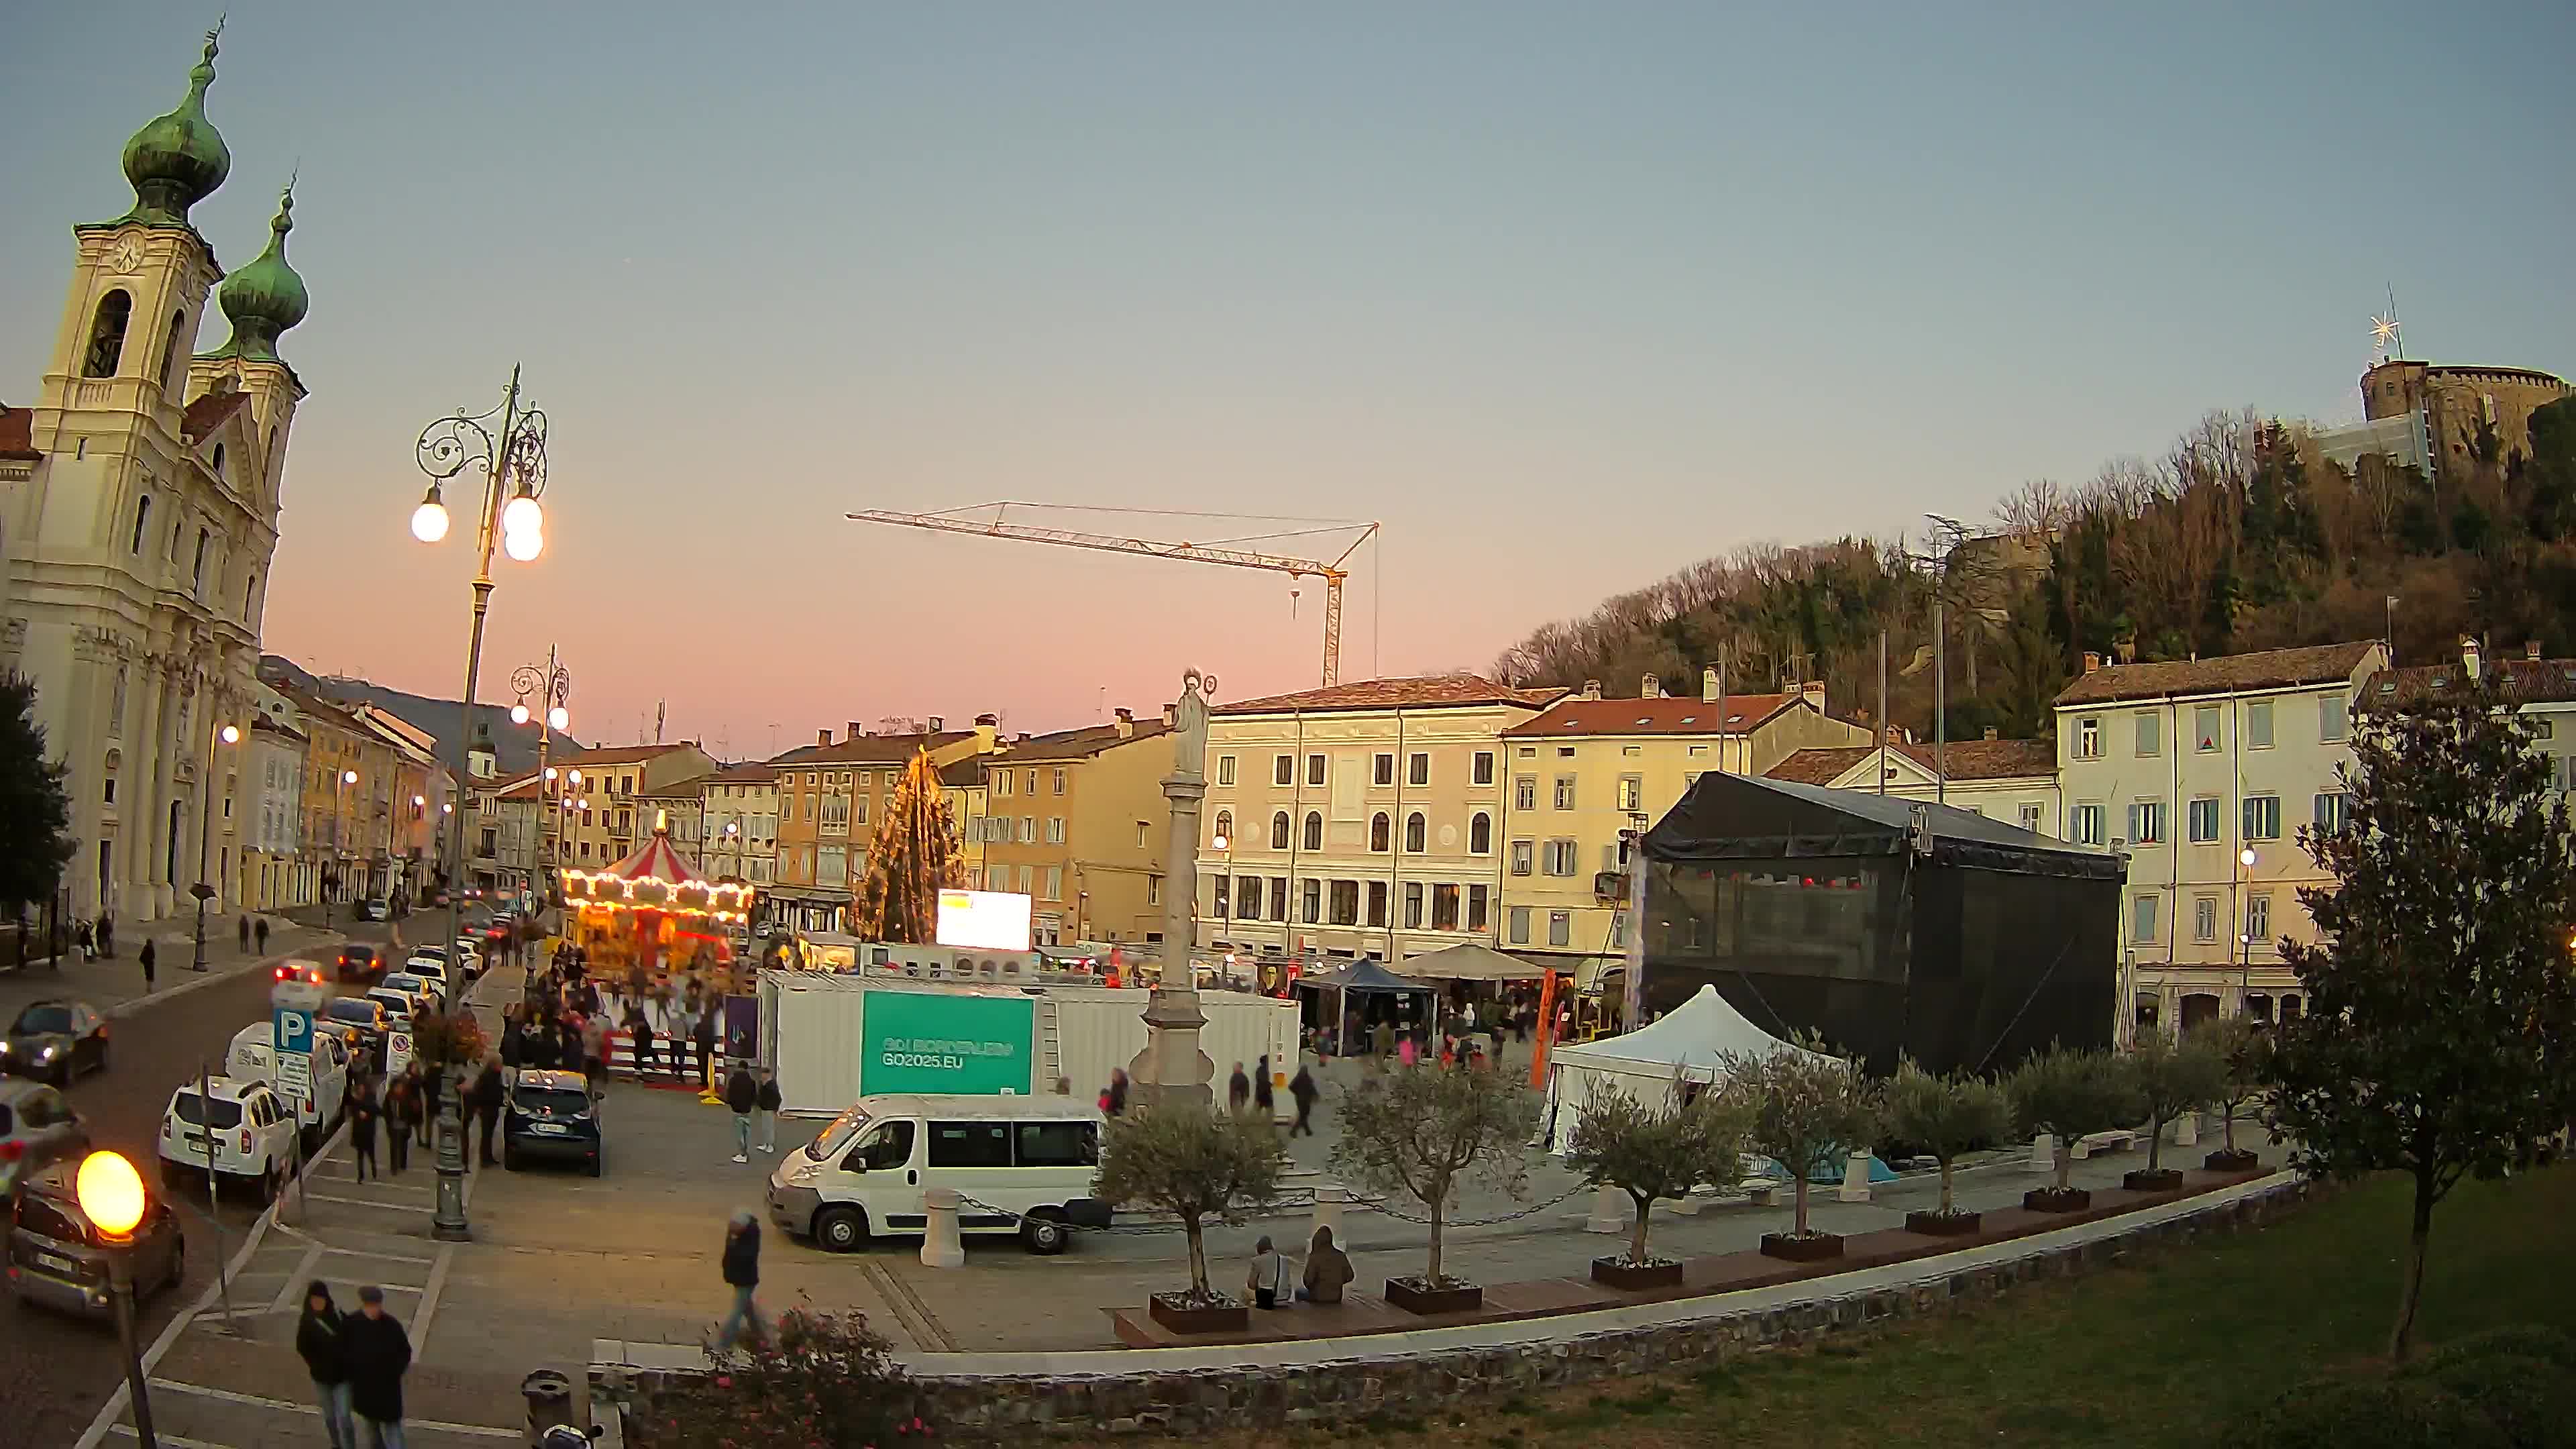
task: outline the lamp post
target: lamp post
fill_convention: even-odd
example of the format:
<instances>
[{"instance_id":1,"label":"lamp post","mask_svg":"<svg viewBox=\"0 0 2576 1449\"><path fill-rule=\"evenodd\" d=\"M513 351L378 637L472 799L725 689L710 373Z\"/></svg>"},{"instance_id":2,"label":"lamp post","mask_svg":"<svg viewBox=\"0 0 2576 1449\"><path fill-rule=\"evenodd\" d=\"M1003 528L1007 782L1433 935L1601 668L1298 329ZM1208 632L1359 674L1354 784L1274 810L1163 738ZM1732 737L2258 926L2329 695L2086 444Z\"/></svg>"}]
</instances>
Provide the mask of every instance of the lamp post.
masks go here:
<instances>
[{"instance_id":1,"label":"lamp post","mask_svg":"<svg viewBox=\"0 0 2576 1449\"><path fill-rule=\"evenodd\" d=\"M1221 830L1212 837L1211 845L1223 858L1224 872L1217 884L1215 902L1217 908L1214 914L1225 922L1230 945L1238 933L1234 929L1233 880L1231 870L1231 835Z\"/></svg>"},{"instance_id":2,"label":"lamp post","mask_svg":"<svg viewBox=\"0 0 2576 1449\"><path fill-rule=\"evenodd\" d=\"M2239 936L2241 948L2239 1013L2243 1015L2248 1013L2251 955L2254 939L2247 907L2247 886L2257 858L2251 845L2242 848L2237 859L2241 869L2238 893Z\"/></svg>"},{"instance_id":3,"label":"lamp post","mask_svg":"<svg viewBox=\"0 0 2576 1449\"><path fill-rule=\"evenodd\" d=\"M472 467L482 469L485 490L476 518L477 569L472 582L472 607L461 716L468 721L473 716L490 595L495 587L491 569L496 541L511 559L529 563L542 554L544 513L539 500L546 486L547 418L542 411L522 404L519 370L515 365L501 406L478 415L459 411L430 424L416 442L416 463L430 481L411 518L411 531L421 542L435 544L447 535L450 520L442 497L443 485ZM462 1133L454 1081L441 1093L436 1146L437 1200L432 1226L433 1236L442 1241L467 1241L473 1236L464 1209ZM461 898L450 892L448 940L460 935ZM450 830L450 856L462 859L462 818L457 816ZM497 416L498 432L485 424Z\"/></svg>"},{"instance_id":4,"label":"lamp post","mask_svg":"<svg viewBox=\"0 0 2576 1449\"><path fill-rule=\"evenodd\" d=\"M215 767L215 749L211 746L201 765L200 838L200 857L196 884L191 888L197 904L195 916L193 957L190 970L198 972L207 971L205 932L207 906L215 891L206 878L208 871L208 851L212 810L211 785ZM212 739L215 745L229 745L239 742L241 730L227 722L213 732Z\"/></svg>"},{"instance_id":5,"label":"lamp post","mask_svg":"<svg viewBox=\"0 0 2576 1449\"><path fill-rule=\"evenodd\" d=\"M334 776L334 813L330 844L333 854L326 866L322 883L325 913L323 925L325 930L329 929L333 894L345 878L336 863L343 847L345 804L345 788L356 783L359 775L354 771L345 769Z\"/></svg>"},{"instance_id":6,"label":"lamp post","mask_svg":"<svg viewBox=\"0 0 2576 1449\"><path fill-rule=\"evenodd\" d=\"M75 1191L81 1210L101 1236L109 1271L111 1296L133 1414L135 1435L143 1449L157 1449L144 1372L137 1344L131 1257L134 1231L143 1218L146 1202L143 1183L131 1163L114 1151L96 1151L85 1157L77 1171Z\"/></svg>"},{"instance_id":7,"label":"lamp post","mask_svg":"<svg viewBox=\"0 0 2576 1449\"><path fill-rule=\"evenodd\" d=\"M536 723L540 731L539 768L541 779L552 780L555 774L549 764L552 733L569 729L568 699L572 681L567 669L561 664L557 649L550 645L548 660L542 668L530 663L513 671L511 682L518 699L510 713L513 724ZM545 850L547 814L541 810L539 823L538 856L547 863L530 883L533 888L551 881L553 867L551 855ZM552 896L551 889L536 899L539 911ZM527 700L535 694L537 705L532 711Z\"/></svg>"}]
</instances>

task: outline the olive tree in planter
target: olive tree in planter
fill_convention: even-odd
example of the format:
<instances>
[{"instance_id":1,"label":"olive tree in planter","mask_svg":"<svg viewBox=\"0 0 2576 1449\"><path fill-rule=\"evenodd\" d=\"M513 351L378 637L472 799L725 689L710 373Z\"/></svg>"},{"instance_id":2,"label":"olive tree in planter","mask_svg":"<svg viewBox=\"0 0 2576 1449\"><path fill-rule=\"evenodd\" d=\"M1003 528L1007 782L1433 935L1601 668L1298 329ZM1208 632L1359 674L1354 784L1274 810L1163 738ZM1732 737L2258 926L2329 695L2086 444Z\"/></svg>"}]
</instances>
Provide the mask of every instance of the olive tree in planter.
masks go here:
<instances>
[{"instance_id":1,"label":"olive tree in planter","mask_svg":"<svg viewBox=\"0 0 2576 1449\"><path fill-rule=\"evenodd\" d=\"M1628 1291L1681 1285L1683 1264L1678 1259L1649 1257L1647 1247L1651 1207L1657 1200L1681 1198L1700 1182L1729 1182L1739 1175L1750 1115L1743 1097L1711 1089L1691 1093L1676 1079L1660 1104L1648 1104L1615 1087L1597 1088L1579 1110L1565 1159L1590 1187L1611 1186L1628 1193L1636 1208L1635 1228L1625 1257L1595 1257L1590 1272L1594 1280Z\"/></svg>"},{"instance_id":2,"label":"olive tree in planter","mask_svg":"<svg viewBox=\"0 0 2576 1449\"><path fill-rule=\"evenodd\" d=\"M2175 1044L2159 1034L2141 1043L2129 1058L2150 1131L2147 1167L2124 1174L2123 1187L2133 1191L2169 1191L2182 1185L2182 1171L2160 1167L2160 1152L2164 1127L2183 1113L2197 1111L2219 1098L2227 1089L2227 1065L2216 1049L2196 1033Z\"/></svg>"},{"instance_id":3,"label":"olive tree in planter","mask_svg":"<svg viewBox=\"0 0 2576 1449\"><path fill-rule=\"evenodd\" d=\"M1424 1274L1386 1280L1388 1303L1415 1313L1467 1312L1482 1305L1482 1287L1442 1273L1444 1211L1460 1185L1480 1181L1518 1197L1526 1181L1525 1147L1536 1127L1538 1105L1531 1091L1499 1070L1421 1065L1376 1073L1342 1093L1339 1112L1341 1135L1329 1155L1333 1168L1347 1180L1382 1191L1403 1193L1422 1203L1429 1215L1428 1257Z\"/></svg>"},{"instance_id":4,"label":"olive tree in planter","mask_svg":"<svg viewBox=\"0 0 2576 1449\"><path fill-rule=\"evenodd\" d=\"M1760 1252L1800 1262L1841 1256L1842 1237L1809 1227L1810 1176L1833 1165L1840 1154L1873 1138L1880 1113L1877 1092L1857 1063L1827 1055L1820 1038L1804 1034L1790 1044L1765 1054L1729 1053L1720 1061L1727 1092L1741 1096L1748 1110L1748 1147L1778 1162L1791 1175L1794 1205L1793 1232L1763 1234Z\"/></svg>"},{"instance_id":5,"label":"olive tree in planter","mask_svg":"<svg viewBox=\"0 0 2576 1449\"><path fill-rule=\"evenodd\" d=\"M2055 1174L2053 1186L2025 1193L2024 1207L2040 1212L2077 1212L2090 1206L2090 1192L2071 1186L2074 1145L2084 1136L2134 1124L2144 1112L2135 1069L2128 1059L2107 1053L2054 1047L2029 1059L2007 1079L2006 1086L2023 1134L2049 1133L2055 1138Z\"/></svg>"},{"instance_id":6,"label":"olive tree in planter","mask_svg":"<svg viewBox=\"0 0 2576 1449\"><path fill-rule=\"evenodd\" d=\"M2237 1146L2233 1126L2238 1110L2259 1099L2268 1085L2274 1048L2273 1036L2239 1017L2209 1021L2190 1034L2223 1065L2220 1088L2210 1102L2220 1113L2223 1147L2205 1156L2204 1169L2215 1172L2250 1172L2261 1165L2257 1154Z\"/></svg>"},{"instance_id":7,"label":"olive tree in planter","mask_svg":"<svg viewBox=\"0 0 2576 1449\"><path fill-rule=\"evenodd\" d=\"M1179 1220L1187 1240L1192 1284L1188 1293L1155 1293L1148 1300L1151 1317L1176 1333L1238 1331L1249 1324L1243 1303L1211 1289L1203 1233L1208 1218L1234 1226L1276 1199L1282 1162L1274 1132L1268 1121L1186 1105L1127 1113L1106 1122L1097 1196L1112 1204L1140 1202L1170 1213Z\"/></svg>"},{"instance_id":8,"label":"olive tree in planter","mask_svg":"<svg viewBox=\"0 0 2576 1449\"><path fill-rule=\"evenodd\" d=\"M2013 1108L2003 1090L1990 1081L1971 1075L1936 1076L1906 1059L1886 1091L1886 1131L1937 1160L1940 1172L1940 1201L1935 1212L1909 1211L1906 1221L1908 1231L1938 1235L1960 1235L1976 1232L1982 1215L1956 1208L1954 1198L1954 1162L1963 1153L2003 1140L2013 1132Z\"/></svg>"}]
</instances>

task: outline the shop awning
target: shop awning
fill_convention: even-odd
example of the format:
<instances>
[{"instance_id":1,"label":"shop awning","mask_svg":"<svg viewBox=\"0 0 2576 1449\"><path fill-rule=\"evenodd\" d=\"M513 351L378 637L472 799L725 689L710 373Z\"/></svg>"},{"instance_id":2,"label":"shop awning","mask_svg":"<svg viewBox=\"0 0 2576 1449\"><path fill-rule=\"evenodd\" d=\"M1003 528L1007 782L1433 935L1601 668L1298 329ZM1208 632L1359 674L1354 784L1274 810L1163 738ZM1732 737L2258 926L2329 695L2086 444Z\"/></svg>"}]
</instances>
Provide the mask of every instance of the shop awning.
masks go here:
<instances>
[{"instance_id":1,"label":"shop awning","mask_svg":"<svg viewBox=\"0 0 2576 1449\"><path fill-rule=\"evenodd\" d=\"M1403 960L1397 968L1403 976L1423 981L1493 981L1536 980L1542 977L1545 969L1474 942L1466 942Z\"/></svg>"}]
</instances>

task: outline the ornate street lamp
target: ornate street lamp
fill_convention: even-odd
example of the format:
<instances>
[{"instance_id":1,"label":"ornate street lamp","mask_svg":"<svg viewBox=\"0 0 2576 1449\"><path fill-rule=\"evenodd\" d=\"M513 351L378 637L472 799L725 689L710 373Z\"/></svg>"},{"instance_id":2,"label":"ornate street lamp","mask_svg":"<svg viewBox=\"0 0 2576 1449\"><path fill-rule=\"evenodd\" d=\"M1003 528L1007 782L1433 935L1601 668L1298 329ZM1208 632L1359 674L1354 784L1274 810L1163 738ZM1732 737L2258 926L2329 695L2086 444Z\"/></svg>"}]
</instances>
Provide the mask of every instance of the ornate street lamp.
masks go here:
<instances>
[{"instance_id":1,"label":"ornate street lamp","mask_svg":"<svg viewBox=\"0 0 2576 1449\"><path fill-rule=\"evenodd\" d=\"M511 712L512 723L522 725L537 722L540 735L539 774L550 781L556 775L549 763L552 734L569 728L568 700L572 681L568 670L561 664L558 651L550 645L549 658L542 667L531 663L513 671L511 683L518 700ZM537 852L541 863L529 885L543 894L532 895L539 909L552 900L553 858L547 849L551 812L539 809ZM533 710L528 702L533 695L536 702Z\"/></svg>"},{"instance_id":2,"label":"ornate street lamp","mask_svg":"<svg viewBox=\"0 0 2576 1449\"><path fill-rule=\"evenodd\" d=\"M444 485L470 469L482 470L485 490L477 514L477 570L472 583L472 611L461 717L471 720L476 699L485 625L493 587L492 564L496 540L510 559L530 563L542 553L544 513L539 500L546 487L547 418L541 410L522 404L519 369L515 365L501 406L478 415L460 411L430 424L416 442L416 462L430 482L411 518L412 535L428 544L445 538L450 524L442 493ZM436 1133L437 1197L432 1236L444 1241L465 1241L472 1236L464 1205L463 1131L458 1108L459 1084L452 1077L441 1094ZM463 860L463 816L451 816L449 858ZM448 940L461 934L461 892L450 891ZM446 1063L439 1070L452 1074L459 1064Z\"/></svg>"},{"instance_id":3,"label":"ornate street lamp","mask_svg":"<svg viewBox=\"0 0 2576 1449\"><path fill-rule=\"evenodd\" d=\"M208 848L212 809L211 787L216 765L216 749L210 748L200 766L200 857L197 883L191 888L197 904L195 916L193 957L190 969L199 973L207 970L205 928L208 903L218 893L206 878L208 871ZM212 741L216 746L236 744L242 736L239 728L227 722L213 732Z\"/></svg>"},{"instance_id":4,"label":"ornate street lamp","mask_svg":"<svg viewBox=\"0 0 2576 1449\"><path fill-rule=\"evenodd\" d=\"M107 1261L114 1313L132 1406L135 1435L143 1449L153 1449L157 1442L152 1423L145 1375L137 1345L132 1267L133 1232L141 1222L147 1206L145 1188L134 1166L113 1150L89 1153L76 1171L75 1194L82 1211L99 1234Z\"/></svg>"}]
</instances>

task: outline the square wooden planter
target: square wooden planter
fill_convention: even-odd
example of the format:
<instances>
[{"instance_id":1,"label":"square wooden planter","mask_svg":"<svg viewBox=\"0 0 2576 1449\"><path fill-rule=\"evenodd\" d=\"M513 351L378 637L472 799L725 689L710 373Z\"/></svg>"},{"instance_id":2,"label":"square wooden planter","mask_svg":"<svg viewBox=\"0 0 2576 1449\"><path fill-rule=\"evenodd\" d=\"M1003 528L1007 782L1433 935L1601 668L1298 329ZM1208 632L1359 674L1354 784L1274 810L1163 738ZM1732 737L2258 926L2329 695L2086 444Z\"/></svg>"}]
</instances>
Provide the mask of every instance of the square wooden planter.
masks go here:
<instances>
[{"instance_id":1,"label":"square wooden planter","mask_svg":"<svg viewBox=\"0 0 2576 1449\"><path fill-rule=\"evenodd\" d=\"M1978 1212L1960 1210L1947 1213L1936 1211L1909 1211L1906 1217L1906 1231L1934 1236L1960 1236L1974 1234L1980 1230L1981 1216Z\"/></svg>"},{"instance_id":2,"label":"square wooden planter","mask_svg":"<svg viewBox=\"0 0 2576 1449\"><path fill-rule=\"evenodd\" d=\"M2259 1157L2251 1151L2243 1149L2228 1150L2222 1149L2208 1154L2204 1159L2204 1170L2216 1173L2241 1173L2255 1171L2261 1164Z\"/></svg>"},{"instance_id":3,"label":"square wooden planter","mask_svg":"<svg viewBox=\"0 0 2576 1449\"><path fill-rule=\"evenodd\" d=\"M1619 1256L1605 1256L1592 1259L1590 1275L1593 1281L1624 1291L1644 1291L1683 1286L1683 1263L1676 1259L1655 1259L1642 1264L1632 1263Z\"/></svg>"},{"instance_id":4,"label":"square wooden planter","mask_svg":"<svg viewBox=\"0 0 2576 1449\"><path fill-rule=\"evenodd\" d=\"M1822 1232L1812 1232L1803 1237L1787 1233L1765 1233L1760 1240L1760 1252L1764 1255L1795 1262L1810 1262L1836 1259L1842 1256L1843 1241L1840 1235Z\"/></svg>"},{"instance_id":5,"label":"square wooden planter","mask_svg":"<svg viewBox=\"0 0 2576 1449\"><path fill-rule=\"evenodd\" d=\"M2052 1187L2029 1190L2024 1194L2023 1205L2026 1210L2045 1213L2070 1213L2084 1211L2091 1206L2091 1196L2088 1190L2078 1188L2058 1189Z\"/></svg>"},{"instance_id":6,"label":"square wooden planter","mask_svg":"<svg viewBox=\"0 0 2576 1449\"><path fill-rule=\"evenodd\" d=\"M1390 1306L1419 1315L1427 1315L1475 1311L1482 1306L1482 1286L1452 1281L1440 1286L1427 1285L1419 1278L1401 1277L1384 1280L1384 1295Z\"/></svg>"},{"instance_id":7,"label":"square wooden planter","mask_svg":"<svg viewBox=\"0 0 2576 1449\"><path fill-rule=\"evenodd\" d=\"M1149 1298L1149 1314L1156 1323L1177 1334L1203 1334L1246 1331L1249 1326L1248 1308L1242 1303L1229 1301L1212 1304L1200 1304L1188 1301L1186 1295L1156 1293Z\"/></svg>"},{"instance_id":8,"label":"square wooden planter","mask_svg":"<svg viewBox=\"0 0 2576 1449\"><path fill-rule=\"evenodd\" d=\"M2170 1168L2132 1170L2123 1175L2122 1188L2135 1192L2161 1192L2179 1189L2183 1184L2182 1170Z\"/></svg>"}]
</instances>

